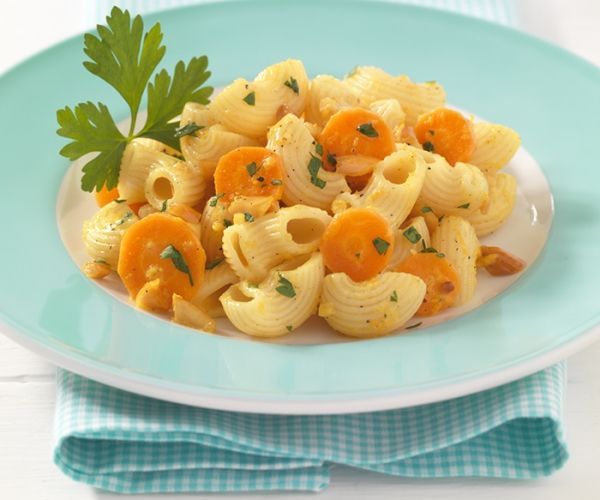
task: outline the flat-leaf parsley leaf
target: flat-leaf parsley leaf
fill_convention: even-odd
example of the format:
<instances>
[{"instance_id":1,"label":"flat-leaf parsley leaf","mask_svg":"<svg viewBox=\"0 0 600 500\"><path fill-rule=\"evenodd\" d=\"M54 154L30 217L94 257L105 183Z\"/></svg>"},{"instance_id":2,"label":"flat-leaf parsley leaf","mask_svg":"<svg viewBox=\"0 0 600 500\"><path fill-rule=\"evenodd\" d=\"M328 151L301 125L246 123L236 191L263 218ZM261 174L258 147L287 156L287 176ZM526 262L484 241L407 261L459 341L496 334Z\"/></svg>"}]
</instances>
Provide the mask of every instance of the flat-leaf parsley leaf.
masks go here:
<instances>
[{"instance_id":1,"label":"flat-leaf parsley leaf","mask_svg":"<svg viewBox=\"0 0 600 500\"><path fill-rule=\"evenodd\" d=\"M84 53L91 59L83 63L86 69L107 82L121 95L128 105L131 117L129 130L126 136L120 132L107 106L101 103L83 102L71 107L67 106L57 111L58 135L72 140L60 150L60 154L71 160L75 160L90 152L98 154L83 167L81 186L84 191L99 191L104 186L110 190L117 185L123 153L128 142L137 137L146 137L158 140L178 150L180 141L175 135L180 123L173 120L181 111L186 101L208 104L213 88L203 85L210 75L207 56L191 59L187 65L180 60L177 64L172 78L163 68L155 77L152 83L150 79L164 56L166 49L162 43L163 35L159 22L146 32L140 15L132 19L129 13L114 6L104 25L97 26L97 35L89 33L84 36ZM148 112L145 124L138 128L137 118L145 92L148 97Z\"/></svg>"}]
</instances>

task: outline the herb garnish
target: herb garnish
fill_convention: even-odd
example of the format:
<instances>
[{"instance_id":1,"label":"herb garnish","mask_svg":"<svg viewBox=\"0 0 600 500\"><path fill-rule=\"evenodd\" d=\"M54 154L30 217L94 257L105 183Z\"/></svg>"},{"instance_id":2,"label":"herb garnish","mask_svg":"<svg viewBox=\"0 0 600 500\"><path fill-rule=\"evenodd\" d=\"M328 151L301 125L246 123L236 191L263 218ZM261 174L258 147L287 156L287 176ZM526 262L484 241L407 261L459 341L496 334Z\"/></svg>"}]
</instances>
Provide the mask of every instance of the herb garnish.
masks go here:
<instances>
[{"instance_id":1,"label":"herb garnish","mask_svg":"<svg viewBox=\"0 0 600 500\"><path fill-rule=\"evenodd\" d=\"M425 151L431 152L433 153L435 149L433 144L429 141L425 141L422 146Z\"/></svg>"},{"instance_id":2,"label":"herb garnish","mask_svg":"<svg viewBox=\"0 0 600 500\"><path fill-rule=\"evenodd\" d=\"M168 200L164 200L162 203L160 212L166 212L167 208L167 204Z\"/></svg>"},{"instance_id":3,"label":"herb garnish","mask_svg":"<svg viewBox=\"0 0 600 500\"><path fill-rule=\"evenodd\" d=\"M282 295L291 298L295 297L296 293L292 283L279 273L279 286L275 290Z\"/></svg>"},{"instance_id":4,"label":"herb garnish","mask_svg":"<svg viewBox=\"0 0 600 500\"><path fill-rule=\"evenodd\" d=\"M299 88L297 80L294 77L290 76L290 79L283 84L288 87L295 93L299 95Z\"/></svg>"},{"instance_id":5,"label":"herb garnish","mask_svg":"<svg viewBox=\"0 0 600 500\"><path fill-rule=\"evenodd\" d=\"M257 170L257 164L254 162L252 162L247 165L246 164L246 169L250 177L254 176Z\"/></svg>"},{"instance_id":6,"label":"herb garnish","mask_svg":"<svg viewBox=\"0 0 600 500\"><path fill-rule=\"evenodd\" d=\"M330 165L335 167L337 165L337 161L336 156L335 154L328 153L327 156L327 161L328 161Z\"/></svg>"},{"instance_id":7,"label":"herb garnish","mask_svg":"<svg viewBox=\"0 0 600 500\"><path fill-rule=\"evenodd\" d=\"M423 213L427 213L432 212L432 210L429 206L425 206L421 208L421 212Z\"/></svg>"},{"instance_id":8,"label":"herb garnish","mask_svg":"<svg viewBox=\"0 0 600 500\"><path fill-rule=\"evenodd\" d=\"M256 219L254 217L251 213L247 212L244 212L244 218L246 222L252 222Z\"/></svg>"},{"instance_id":9,"label":"herb garnish","mask_svg":"<svg viewBox=\"0 0 600 500\"><path fill-rule=\"evenodd\" d=\"M291 332L293 330L293 326L291 325L286 325L286 330L287 328L288 332Z\"/></svg>"},{"instance_id":10,"label":"herb garnish","mask_svg":"<svg viewBox=\"0 0 600 500\"><path fill-rule=\"evenodd\" d=\"M307 168L310 174L310 180L312 184L321 189L323 189L326 185L326 181L322 180L323 179L318 178L318 173L322 166L322 160L312 154Z\"/></svg>"},{"instance_id":11,"label":"herb garnish","mask_svg":"<svg viewBox=\"0 0 600 500\"><path fill-rule=\"evenodd\" d=\"M84 165L81 187L85 192L99 191L104 185L109 190L117 185L120 171L121 159L126 146L133 138L146 137L158 140L178 150L180 141L174 135L180 123L170 121L181 113L184 103L189 102L208 104L213 88L202 86L210 75L207 56L192 58L186 65L182 60L177 63L172 77L163 69L150 80L156 68L163 58L166 50L162 43L163 35L159 22L145 33L142 18L138 15L132 20L129 12L114 7L106 20L107 26L98 26L98 36L89 33L84 36L84 52L91 59L83 63L85 68L111 85L125 100L130 110L131 122L128 133L124 136L119 130L106 104L89 102L78 103L73 109L68 106L57 111L58 135L72 140L59 153L73 161L89 153L99 153ZM147 93L147 119L142 127L137 126L138 113L145 93Z\"/></svg>"},{"instance_id":12,"label":"herb garnish","mask_svg":"<svg viewBox=\"0 0 600 500\"><path fill-rule=\"evenodd\" d=\"M390 243L383 239L379 237L374 238L372 242L375 247L377 251L380 255L385 255L390 245Z\"/></svg>"},{"instance_id":13,"label":"herb garnish","mask_svg":"<svg viewBox=\"0 0 600 500\"><path fill-rule=\"evenodd\" d=\"M466 209L468 209L470 207L470 203L468 202L464 204L458 206L457 208Z\"/></svg>"},{"instance_id":14,"label":"herb garnish","mask_svg":"<svg viewBox=\"0 0 600 500\"><path fill-rule=\"evenodd\" d=\"M160 259L170 259L173 263L176 269L188 275L190 286L194 287L194 284L192 276L188 266L183 256L174 246L170 244L160 253Z\"/></svg>"},{"instance_id":15,"label":"herb garnish","mask_svg":"<svg viewBox=\"0 0 600 500\"><path fill-rule=\"evenodd\" d=\"M224 227L227 228L233 225L233 222L231 220L225 219L224 218L223 223Z\"/></svg>"},{"instance_id":16,"label":"herb garnish","mask_svg":"<svg viewBox=\"0 0 600 500\"><path fill-rule=\"evenodd\" d=\"M224 258L218 258L214 260L206 263L205 268L207 270L212 270L224 261Z\"/></svg>"},{"instance_id":17,"label":"herb garnish","mask_svg":"<svg viewBox=\"0 0 600 500\"><path fill-rule=\"evenodd\" d=\"M175 138L179 138L190 135L193 135L195 132L204 128L205 127L192 122L175 130L174 135Z\"/></svg>"},{"instance_id":18,"label":"herb garnish","mask_svg":"<svg viewBox=\"0 0 600 500\"><path fill-rule=\"evenodd\" d=\"M115 199L114 202L118 204L124 203L128 200L124 199Z\"/></svg>"},{"instance_id":19,"label":"herb garnish","mask_svg":"<svg viewBox=\"0 0 600 500\"><path fill-rule=\"evenodd\" d=\"M427 247L424 240L420 240L422 241L422 250L418 253L435 253L437 257L441 258L445 257L445 254L437 251L438 250L432 247Z\"/></svg>"},{"instance_id":20,"label":"herb garnish","mask_svg":"<svg viewBox=\"0 0 600 500\"><path fill-rule=\"evenodd\" d=\"M255 105L255 93L256 92L252 91L243 98L243 101L247 103L248 105L253 106Z\"/></svg>"},{"instance_id":21,"label":"herb garnish","mask_svg":"<svg viewBox=\"0 0 600 500\"><path fill-rule=\"evenodd\" d=\"M398 302L398 297L397 292L398 291L394 290L391 295L390 297L390 301L393 302Z\"/></svg>"},{"instance_id":22,"label":"herb garnish","mask_svg":"<svg viewBox=\"0 0 600 500\"><path fill-rule=\"evenodd\" d=\"M367 122L369 123L362 124L357 127L357 131L364 135L368 137L374 138L379 136L378 132L377 131L373 126L371 122Z\"/></svg>"},{"instance_id":23,"label":"herb garnish","mask_svg":"<svg viewBox=\"0 0 600 500\"><path fill-rule=\"evenodd\" d=\"M214 196L210 198L209 205L209 206L214 207L217 205L218 200L224 196L226 194L224 193L219 193Z\"/></svg>"},{"instance_id":24,"label":"herb garnish","mask_svg":"<svg viewBox=\"0 0 600 500\"><path fill-rule=\"evenodd\" d=\"M422 238L421 234L418 232L414 226L410 226L410 227L406 229L403 233L403 236L412 243L415 244Z\"/></svg>"},{"instance_id":25,"label":"herb garnish","mask_svg":"<svg viewBox=\"0 0 600 500\"><path fill-rule=\"evenodd\" d=\"M129 211L124 214L122 218L114 222L109 225L111 231L115 229L119 226L124 224L126 222L134 215L133 212Z\"/></svg>"},{"instance_id":26,"label":"herb garnish","mask_svg":"<svg viewBox=\"0 0 600 500\"><path fill-rule=\"evenodd\" d=\"M315 150L318 155L322 156L323 152L323 146L319 143L318 142L315 146Z\"/></svg>"}]
</instances>

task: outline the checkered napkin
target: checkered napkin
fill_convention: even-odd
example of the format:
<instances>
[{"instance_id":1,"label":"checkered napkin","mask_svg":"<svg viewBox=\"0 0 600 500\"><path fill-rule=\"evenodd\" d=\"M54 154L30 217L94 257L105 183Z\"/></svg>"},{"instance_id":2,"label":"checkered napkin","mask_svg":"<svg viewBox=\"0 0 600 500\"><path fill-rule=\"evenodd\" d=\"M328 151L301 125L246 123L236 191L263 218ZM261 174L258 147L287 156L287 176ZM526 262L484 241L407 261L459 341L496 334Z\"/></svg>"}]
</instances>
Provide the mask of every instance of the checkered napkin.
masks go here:
<instances>
[{"instance_id":1,"label":"checkered napkin","mask_svg":"<svg viewBox=\"0 0 600 500\"><path fill-rule=\"evenodd\" d=\"M96 487L122 493L209 491L299 490L318 491L328 486L330 467L338 464L404 477L440 477L473 476L526 479L547 475L561 467L568 457L562 425L562 404L566 370L564 362L507 385L453 400L410 408L372 413L328 416L280 416L236 413L184 406L131 394L89 380L65 371L59 371L55 426L55 462L68 476Z\"/></svg>"},{"instance_id":2,"label":"checkered napkin","mask_svg":"<svg viewBox=\"0 0 600 500\"><path fill-rule=\"evenodd\" d=\"M56 407L54 460L63 472L74 479L104 489L122 493L210 491L300 490L319 491L328 486L330 467L338 464L405 477L437 477L472 476L511 478L533 478L549 474L563 465L568 456L562 426L562 403L566 372L564 363L512 383L473 395L435 404L384 412L330 416L279 416L235 413L189 407L148 398L117 390L61 370L58 376L58 397ZM511 0L404 0L408 3L452 9L509 25L515 23ZM97 0L89 13L95 22L101 22L113 3L137 12L165 6L164 0ZM197 0L167 0L169 6L189 4Z\"/></svg>"}]
</instances>

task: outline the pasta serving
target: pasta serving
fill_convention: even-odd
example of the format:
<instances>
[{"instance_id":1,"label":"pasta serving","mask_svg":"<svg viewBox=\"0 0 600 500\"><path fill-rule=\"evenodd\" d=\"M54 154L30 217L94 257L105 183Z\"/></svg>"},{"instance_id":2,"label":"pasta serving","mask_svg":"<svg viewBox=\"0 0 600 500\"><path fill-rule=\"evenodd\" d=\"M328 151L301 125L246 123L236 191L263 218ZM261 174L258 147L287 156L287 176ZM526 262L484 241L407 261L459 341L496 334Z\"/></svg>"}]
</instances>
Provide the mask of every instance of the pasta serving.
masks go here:
<instances>
[{"instance_id":1,"label":"pasta serving","mask_svg":"<svg viewBox=\"0 0 600 500\"><path fill-rule=\"evenodd\" d=\"M310 80L301 60L287 60L266 68L253 80L237 79L223 89L210 104L186 103L179 119L179 149L151 138L134 138L124 150L117 187L96 192L100 210L83 225L83 238L91 260L83 269L89 277L99 279L116 272L138 308L171 315L174 322L215 333L215 318L225 316L239 330L254 337L276 337L296 330L314 314L324 319L333 330L348 336L366 338L381 336L402 329L413 316L432 316L469 302L476 292L478 271L486 268L493 276L521 272L525 263L501 248L482 245L479 239L501 228L514 208L517 189L516 178L502 171L520 146L519 134L504 125L476 121L447 106L444 88L436 82L418 83L373 67L358 67L342 80L325 74Z\"/></svg>"}]
</instances>

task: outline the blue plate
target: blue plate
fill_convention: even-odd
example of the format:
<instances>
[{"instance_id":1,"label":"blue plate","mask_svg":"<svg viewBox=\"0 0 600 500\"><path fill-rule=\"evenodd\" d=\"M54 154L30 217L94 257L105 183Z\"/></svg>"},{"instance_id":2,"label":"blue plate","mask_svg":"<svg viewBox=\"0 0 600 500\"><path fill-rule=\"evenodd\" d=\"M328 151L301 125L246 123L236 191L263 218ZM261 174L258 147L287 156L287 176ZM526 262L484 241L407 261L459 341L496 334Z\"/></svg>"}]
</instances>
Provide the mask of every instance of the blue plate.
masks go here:
<instances>
[{"instance_id":1,"label":"blue plate","mask_svg":"<svg viewBox=\"0 0 600 500\"><path fill-rule=\"evenodd\" d=\"M147 25L161 21L168 50L165 67L202 53L209 54L213 85L222 85L241 75L251 77L268 64L291 57L302 59L311 74L326 73L341 75L357 64L375 65L420 81L435 79L443 83L452 103L520 131L524 144L541 165L551 185L555 201L554 226L543 255L510 290L463 317L413 334L342 344L298 346L268 344L202 334L161 321L118 301L84 277L68 255L57 232L56 198L67 164L57 153L64 141L56 135L55 110L85 100L103 101L123 119L127 111L113 90L83 69L82 37L77 37L41 53L0 78L0 134L3 144L0 204L4 217L0 250L0 328L11 337L70 370L124 389L178 402L241 411L289 413L340 413L397 407L451 398L513 380L557 361L592 342L599 331L588 331L600 319L597 270L600 242L600 213L596 202L600 175L594 164L600 128L600 70L564 51L515 31L457 15L381 2L264 1L211 3L147 17Z\"/></svg>"}]
</instances>

